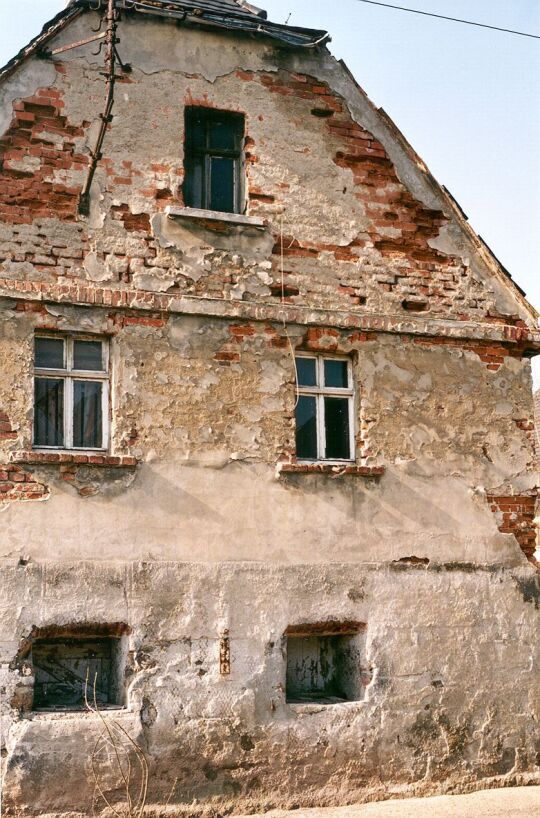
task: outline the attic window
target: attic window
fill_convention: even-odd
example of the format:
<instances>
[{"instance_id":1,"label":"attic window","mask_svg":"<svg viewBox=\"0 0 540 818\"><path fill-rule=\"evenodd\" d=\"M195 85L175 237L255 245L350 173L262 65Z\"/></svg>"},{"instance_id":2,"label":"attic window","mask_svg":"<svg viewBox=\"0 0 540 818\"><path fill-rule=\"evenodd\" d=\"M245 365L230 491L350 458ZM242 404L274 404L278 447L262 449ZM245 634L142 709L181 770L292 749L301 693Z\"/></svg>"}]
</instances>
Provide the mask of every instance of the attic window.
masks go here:
<instances>
[{"instance_id":1,"label":"attic window","mask_svg":"<svg viewBox=\"0 0 540 818\"><path fill-rule=\"evenodd\" d=\"M323 625L307 625L288 628L285 635L286 639L287 668L286 673L286 699L288 703L307 703L330 704L348 701L357 701L363 699L366 680L364 665L365 634L363 625L359 623L327 623Z\"/></svg>"},{"instance_id":2,"label":"attic window","mask_svg":"<svg viewBox=\"0 0 540 818\"><path fill-rule=\"evenodd\" d=\"M239 214L243 212L243 169L242 154L244 131L244 116L238 113L198 107L185 107L185 164L184 203L188 207L213 211Z\"/></svg>"},{"instance_id":3,"label":"attic window","mask_svg":"<svg viewBox=\"0 0 540 818\"><path fill-rule=\"evenodd\" d=\"M98 706L120 706L123 702L123 674L124 654L121 637L61 637L37 639L33 642L31 658L35 676L33 710L86 710L85 691L89 702L93 703L95 690L95 699Z\"/></svg>"}]
</instances>

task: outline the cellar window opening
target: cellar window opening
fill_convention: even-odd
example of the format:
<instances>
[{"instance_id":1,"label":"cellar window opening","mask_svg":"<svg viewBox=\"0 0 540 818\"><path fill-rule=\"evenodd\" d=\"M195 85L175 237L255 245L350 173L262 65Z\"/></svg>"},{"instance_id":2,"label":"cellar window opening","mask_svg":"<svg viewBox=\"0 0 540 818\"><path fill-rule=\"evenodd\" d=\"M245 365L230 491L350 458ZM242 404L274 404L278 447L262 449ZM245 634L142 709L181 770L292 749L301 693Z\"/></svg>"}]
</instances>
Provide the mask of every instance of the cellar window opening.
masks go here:
<instances>
[{"instance_id":1,"label":"cellar window opening","mask_svg":"<svg viewBox=\"0 0 540 818\"><path fill-rule=\"evenodd\" d=\"M359 623L336 624L320 626L304 626L287 629L285 636L287 661L286 678L286 701L291 704L313 703L322 704L332 704L363 699L367 678L364 659L365 651L365 627Z\"/></svg>"},{"instance_id":2,"label":"cellar window opening","mask_svg":"<svg viewBox=\"0 0 540 818\"><path fill-rule=\"evenodd\" d=\"M124 641L121 637L99 636L63 636L33 640L31 652L31 662L34 673L33 711L85 710L88 706L102 708L121 707L123 703L123 681L125 658Z\"/></svg>"}]
</instances>

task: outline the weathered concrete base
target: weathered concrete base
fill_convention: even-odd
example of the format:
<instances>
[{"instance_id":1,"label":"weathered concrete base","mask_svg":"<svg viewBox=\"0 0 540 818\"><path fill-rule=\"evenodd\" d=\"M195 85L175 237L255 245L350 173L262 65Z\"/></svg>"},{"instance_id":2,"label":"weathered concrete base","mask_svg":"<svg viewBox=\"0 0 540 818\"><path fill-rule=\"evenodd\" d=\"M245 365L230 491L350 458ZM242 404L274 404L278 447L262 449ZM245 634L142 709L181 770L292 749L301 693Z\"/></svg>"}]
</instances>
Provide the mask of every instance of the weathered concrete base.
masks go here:
<instances>
[{"instance_id":1,"label":"weathered concrete base","mask_svg":"<svg viewBox=\"0 0 540 818\"><path fill-rule=\"evenodd\" d=\"M214 565L171 563L48 563L23 565L5 562L2 572L2 663L14 662L21 641L35 626L123 622L131 627L126 675L128 708L105 715L117 719L143 748L150 762L149 808L164 804L177 778L171 802L177 813L253 812L278 807L336 805L406 793L423 795L484 785L540 782L540 702L538 686L539 573L527 565L510 568L456 564L420 566L401 563L278 566L241 563ZM96 715L85 713L24 713L9 708L2 716L6 746L4 803L7 815L67 815L91 809L93 788L90 757L102 724ZM363 701L326 705L287 705L284 688L286 665L283 635L289 625L330 621L365 621L367 642L364 669L370 676ZM21 704L32 679L1 665L6 703ZM220 675L220 634L230 630L231 675ZM112 764L100 770L109 793L115 794L119 779Z\"/></svg>"}]
</instances>

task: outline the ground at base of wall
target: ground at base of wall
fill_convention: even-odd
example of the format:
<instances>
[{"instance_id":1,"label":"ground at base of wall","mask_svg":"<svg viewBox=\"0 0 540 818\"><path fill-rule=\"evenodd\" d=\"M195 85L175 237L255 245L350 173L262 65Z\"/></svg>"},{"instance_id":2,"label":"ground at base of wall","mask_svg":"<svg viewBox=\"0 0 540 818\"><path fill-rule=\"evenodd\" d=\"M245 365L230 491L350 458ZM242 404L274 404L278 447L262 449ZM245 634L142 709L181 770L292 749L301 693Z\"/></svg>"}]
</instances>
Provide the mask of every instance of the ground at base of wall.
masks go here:
<instances>
[{"instance_id":1,"label":"ground at base of wall","mask_svg":"<svg viewBox=\"0 0 540 818\"><path fill-rule=\"evenodd\" d=\"M387 801L361 805L353 805L345 807L298 810L293 812L275 811L266 814L265 818L540 818L540 786L499 789L491 789L464 795L450 795Z\"/></svg>"},{"instance_id":2,"label":"ground at base of wall","mask_svg":"<svg viewBox=\"0 0 540 818\"><path fill-rule=\"evenodd\" d=\"M307 808L294 808L290 810L276 809L258 813L236 814L232 803L225 809L208 812L214 818L222 818L228 814L232 818L540 818L540 779L536 776L524 776L519 779L524 785L509 786L507 782L493 780L494 786L462 794L445 794L422 797L400 797L397 793L390 799L379 798L368 803L360 803L343 806L327 806ZM198 804L160 807L147 807L140 818L186 818L197 812ZM87 818L88 813L70 812L40 814L39 818ZM110 818L114 814L107 810L94 814L101 818ZM16 813L17 818L35 818L35 814Z\"/></svg>"},{"instance_id":3,"label":"ground at base of wall","mask_svg":"<svg viewBox=\"0 0 540 818\"><path fill-rule=\"evenodd\" d=\"M489 789L462 795L445 795L423 798L395 799L360 805L303 809L291 811L276 810L264 814L248 816L237 816L239 818L267 818L540 818L540 785L505 788ZM160 813L165 818L172 818L178 814L174 809ZM63 814L62 818L83 818L80 813ZM57 815L43 815L42 818L57 818Z\"/></svg>"}]
</instances>

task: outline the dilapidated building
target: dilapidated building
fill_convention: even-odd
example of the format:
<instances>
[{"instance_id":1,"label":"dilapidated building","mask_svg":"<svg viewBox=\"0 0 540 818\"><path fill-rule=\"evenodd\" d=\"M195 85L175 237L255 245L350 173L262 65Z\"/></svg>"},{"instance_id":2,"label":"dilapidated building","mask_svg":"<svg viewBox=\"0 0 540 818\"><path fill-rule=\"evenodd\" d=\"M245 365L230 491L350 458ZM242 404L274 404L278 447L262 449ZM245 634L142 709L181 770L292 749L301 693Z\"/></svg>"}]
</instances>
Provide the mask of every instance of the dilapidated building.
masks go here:
<instances>
[{"instance_id":1,"label":"dilapidated building","mask_svg":"<svg viewBox=\"0 0 540 818\"><path fill-rule=\"evenodd\" d=\"M342 63L330 56L326 32L276 25L243 0L74 0L0 74L0 464L2 764L6 815L89 815L96 788L93 767L104 714L125 730L148 759L148 806L205 815L348 801L540 780L539 581L534 556L537 483L530 358L540 351L537 313L382 109L376 109ZM99 785L113 804L123 787L113 758L99 757ZM100 713L91 712L84 700L89 678Z\"/></svg>"}]
</instances>

